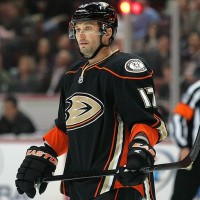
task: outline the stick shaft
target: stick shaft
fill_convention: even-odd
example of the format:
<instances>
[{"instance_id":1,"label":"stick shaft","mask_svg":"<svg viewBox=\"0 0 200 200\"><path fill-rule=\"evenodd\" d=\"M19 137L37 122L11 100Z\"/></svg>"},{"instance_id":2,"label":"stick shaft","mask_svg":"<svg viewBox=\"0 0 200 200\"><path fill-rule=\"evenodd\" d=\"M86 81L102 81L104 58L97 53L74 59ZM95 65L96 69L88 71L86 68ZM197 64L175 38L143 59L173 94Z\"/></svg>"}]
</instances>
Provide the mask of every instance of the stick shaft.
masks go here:
<instances>
[{"instance_id":1,"label":"stick shaft","mask_svg":"<svg viewBox=\"0 0 200 200\"><path fill-rule=\"evenodd\" d=\"M170 163L166 163L154 165L150 167L144 167L140 169L140 172L143 173L147 173L152 172L158 170L168 170L185 168L189 167L195 160L200 150L200 127L199 129L194 144L190 152L183 160L176 162ZM114 175L116 174L118 170L114 169L113 170L99 171L94 171L77 173L62 175L58 175L44 178L42 181L43 182L59 181L66 180L86 179L89 178L96 178L105 176L109 176Z\"/></svg>"}]
</instances>

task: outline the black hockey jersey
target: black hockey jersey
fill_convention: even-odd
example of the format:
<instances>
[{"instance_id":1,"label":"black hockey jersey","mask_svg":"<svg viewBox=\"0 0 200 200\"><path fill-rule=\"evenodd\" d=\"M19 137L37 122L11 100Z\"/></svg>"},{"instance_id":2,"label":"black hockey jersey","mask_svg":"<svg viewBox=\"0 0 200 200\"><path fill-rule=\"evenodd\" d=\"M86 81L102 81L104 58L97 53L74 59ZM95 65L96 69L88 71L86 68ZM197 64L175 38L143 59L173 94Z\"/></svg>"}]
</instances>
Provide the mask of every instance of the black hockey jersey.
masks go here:
<instances>
[{"instance_id":1,"label":"black hockey jersey","mask_svg":"<svg viewBox=\"0 0 200 200\"><path fill-rule=\"evenodd\" d=\"M66 73L62 83L59 111L56 126L68 135L69 147L64 173L87 171L115 169L125 164L128 145L136 132L143 131L147 134L150 142L152 146L166 137L166 131L165 126L157 109L154 93L154 87L152 77L153 73L142 59L135 55L119 52L117 52L107 58L91 66L84 60L78 62ZM114 176L109 176L102 178L97 178L71 181L64 183L71 200L87 200L110 190L114 188L123 187L118 181L116 181ZM148 180L146 180L144 185L135 186L142 194L151 196Z\"/></svg>"}]
</instances>

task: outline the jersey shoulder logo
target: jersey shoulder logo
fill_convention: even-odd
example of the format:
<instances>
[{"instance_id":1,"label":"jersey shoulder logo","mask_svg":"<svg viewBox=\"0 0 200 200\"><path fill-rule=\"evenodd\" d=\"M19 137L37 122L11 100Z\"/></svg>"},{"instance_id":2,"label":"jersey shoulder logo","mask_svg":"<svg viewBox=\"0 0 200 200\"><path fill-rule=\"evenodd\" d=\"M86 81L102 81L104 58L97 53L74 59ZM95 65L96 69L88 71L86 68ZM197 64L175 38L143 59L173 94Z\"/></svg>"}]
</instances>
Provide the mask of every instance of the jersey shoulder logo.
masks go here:
<instances>
[{"instance_id":1,"label":"jersey shoulder logo","mask_svg":"<svg viewBox=\"0 0 200 200\"><path fill-rule=\"evenodd\" d=\"M125 67L126 71L133 73L140 73L146 71L147 69L142 61L138 59L132 59L128 60L125 64Z\"/></svg>"},{"instance_id":2,"label":"jersey shoulder logo","mask_svg":"<svg viewBox=\"0 0 200 200\"><path fill-rule=\"evenodd\" d=\"M104 111L104 107L101 101L95 97L87 93L74 93L73 95L66 99L65 103L67 104L67 107L65 111L66 119L66 126L67 130L72 130L80 128L86 126L90 124L96 120L102 115Z\"/></svg>"}]
</instances>

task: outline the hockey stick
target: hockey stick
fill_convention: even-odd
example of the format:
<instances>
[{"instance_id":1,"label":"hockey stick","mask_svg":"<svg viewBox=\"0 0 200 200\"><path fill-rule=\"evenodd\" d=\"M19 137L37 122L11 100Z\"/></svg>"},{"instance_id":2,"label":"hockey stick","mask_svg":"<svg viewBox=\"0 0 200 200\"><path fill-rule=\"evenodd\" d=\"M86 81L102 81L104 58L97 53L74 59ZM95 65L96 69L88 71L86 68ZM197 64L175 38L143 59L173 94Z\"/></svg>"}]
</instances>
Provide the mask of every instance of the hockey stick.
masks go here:
<instances>
[{"instance_id":1,"label":"hockey stick","mask_svg":"<svg viewBox=\"0 0 200 200\"><path fill-rule=\"evenodd\" d=\"M156 170L165 170L180 169L189 167L195 160L200 150L200 127L199 127L197 135L194 143L188 155L183 159L177 162L169 163L160 164L154 165L151 167L145 167L141 169L140 170L140 171L145 173L152 172Z\"/></svg>"},{"instance_id":2,"label":"hockey stick","mask_svg":"<svg viewBox=\"0 0 200 200\"><path fill-rule=\"evenodd\" d=\"M195 160L200 150L200 127L199 129L194 144L190 152L184 159L177 162L169 163L157 164L150 167L144 167L140 169L140 172L145 173L147 173L159 170L165 170L180 169L189 167ZM62 175L57 175L49 177L44 178L42 181L42 182L61 181L65 180L66 181L79 179L94 178L108 176L114 175L119 172L118 171L117 169L113 169L113 170L100 171L96 171L84 172L70 174ZM129 171L125 169L124 171Z\"/></svg>"}]
</instances>

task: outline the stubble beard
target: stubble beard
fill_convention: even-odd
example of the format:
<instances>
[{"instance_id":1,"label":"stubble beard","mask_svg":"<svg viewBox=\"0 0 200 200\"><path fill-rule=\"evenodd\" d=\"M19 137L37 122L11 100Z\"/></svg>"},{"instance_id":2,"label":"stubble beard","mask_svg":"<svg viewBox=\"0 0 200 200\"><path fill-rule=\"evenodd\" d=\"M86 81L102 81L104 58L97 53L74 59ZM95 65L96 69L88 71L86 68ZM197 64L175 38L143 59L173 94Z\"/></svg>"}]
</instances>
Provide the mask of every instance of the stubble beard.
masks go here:
<instances>
[{"instance_id":1,"label":"stubble beard","mask_svg":"<svg viewBox=\"0 0 200 200\"><path fill-rule=\"evenodd\" d=\"M80 49L80 51L83 55L85 58L90 58L93 54L94 53L90 50L86 49Z\"/></svg>"},{"instance_id":2,"label":"stubble beard","mask_svg":"<svg viewBox=\"0 0 200 200\"><path fill-rule=\"evenodd\" d=\"M91 45L90 47L84 48L80 48L80 52L83 54L84 58L91 58L95 52L98 47L98 45Z\"/></svg>"}]
</instances>

